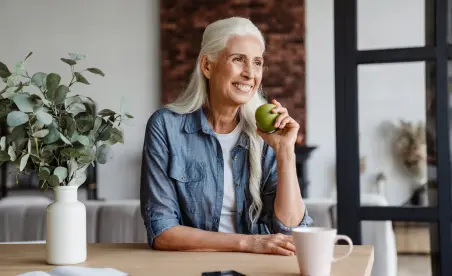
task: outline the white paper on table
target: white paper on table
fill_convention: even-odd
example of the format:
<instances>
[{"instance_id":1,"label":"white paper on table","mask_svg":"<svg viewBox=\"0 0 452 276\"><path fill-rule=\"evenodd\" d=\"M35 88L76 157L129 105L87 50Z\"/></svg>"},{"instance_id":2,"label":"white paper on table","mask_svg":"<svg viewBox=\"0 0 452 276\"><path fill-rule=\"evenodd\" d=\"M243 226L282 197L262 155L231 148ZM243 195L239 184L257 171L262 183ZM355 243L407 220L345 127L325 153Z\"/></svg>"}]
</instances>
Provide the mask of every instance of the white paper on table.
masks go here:
<instances>
[{"instance_id":1,"label":"white paper on table","mask_svg":"<svg viewBox=\"0 0 452 276\"><path fill-rule=\"evenodd\" d=\"M51 272L35 271L29 272L17 275L18 276L127 276L128 274L112 268L92 268L72 266L61 266L54 268Z\"/></svg>"}]
</instances>

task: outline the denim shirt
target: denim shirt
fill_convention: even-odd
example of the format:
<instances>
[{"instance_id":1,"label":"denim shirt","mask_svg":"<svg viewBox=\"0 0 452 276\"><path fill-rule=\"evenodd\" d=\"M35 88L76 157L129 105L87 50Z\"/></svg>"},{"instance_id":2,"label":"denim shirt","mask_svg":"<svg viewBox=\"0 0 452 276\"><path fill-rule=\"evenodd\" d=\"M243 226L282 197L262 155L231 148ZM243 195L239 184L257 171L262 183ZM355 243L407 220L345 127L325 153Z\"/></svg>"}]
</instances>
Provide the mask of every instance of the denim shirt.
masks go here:
<instances>
[{"instance_id":1,"label":"denim shirt","mask_svg":"<svg viewBox=\"0 0 452 276\"><path fill-rule=\"evenodd\" d=\"M165 108L161 108L152 115L148 121L146 128L143 151L140 194L141 212L147 232L149 245L153 247L153 239L166 230L174 226L181 225L193 227L204 230L218 232L224 189L224 162L221 147L213 130L208 123L202 108L192 113L181 115L173 112ZM265 143L262 156L261 196L263 201L263 209L257 222L253 224L250 219L248 211L252 202L252 198L248 187L249 171L248 155L249 145L248 137L243 131L232 151L232 170L235 186L237 210L236 217L237 233L250 234L291 233L291 229L283 224L274 214L274 202L276 194L277 182L276 156L272 148ZM305 210L304 217L299 226L308 226L312 221Z\"/></svg>"}]
</instances>

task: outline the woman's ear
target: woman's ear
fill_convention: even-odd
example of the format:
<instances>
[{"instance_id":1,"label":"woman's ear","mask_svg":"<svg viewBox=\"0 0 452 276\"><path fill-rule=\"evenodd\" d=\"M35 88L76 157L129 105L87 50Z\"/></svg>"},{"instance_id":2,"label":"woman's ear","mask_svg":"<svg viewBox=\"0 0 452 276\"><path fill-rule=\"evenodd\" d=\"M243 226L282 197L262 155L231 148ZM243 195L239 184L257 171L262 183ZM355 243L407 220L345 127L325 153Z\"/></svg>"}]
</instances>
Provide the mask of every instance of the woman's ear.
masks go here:
<instances>
[{"instance_id":1,"label":"woman's ear","mask_svg":"<svg viewBox=\"0 0 452 276\"><path fill-rule=\"evenodd\" d=\"M202 72L207 79L210 79L211 73L212 64L211 63L208 59L206 55L202 55L200 61L200 68Z\"/></svg>"}]
</instances>

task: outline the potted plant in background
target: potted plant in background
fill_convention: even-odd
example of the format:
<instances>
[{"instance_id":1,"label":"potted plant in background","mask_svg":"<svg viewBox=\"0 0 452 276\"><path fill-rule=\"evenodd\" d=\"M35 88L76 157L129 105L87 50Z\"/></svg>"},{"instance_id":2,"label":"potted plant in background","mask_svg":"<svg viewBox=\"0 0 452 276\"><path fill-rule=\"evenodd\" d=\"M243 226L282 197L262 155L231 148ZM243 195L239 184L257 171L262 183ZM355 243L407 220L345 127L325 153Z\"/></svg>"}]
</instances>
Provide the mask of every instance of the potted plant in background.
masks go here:
<instances>
[{"instance_id":1,"label":"potted plant in background","mask_svg":"<svg viewBox=\"0 0 452 276\"><path fill-rule=\"evenodd\" d=\"M13 162L17 168L16 173L36 173L39 177L40 190L53 189L55 201L46 208L46 238L47 262L51 264L74 264L86 261L86 207L77 200L77 188L86 181L86 169L90 164L94 166L94 162L104 164L112 158L111 145L124 142L121 123L128 118L134 118L129 114L117 113L107 108L95 113L95 102L90 97L74 94L71 90L77 85L90 85L85 76L86 72L104 77L102 70L91 67L78 72L75 67L86 57L82 55L69 53L69 58L61 58L62 61L69 65L70 80L68 84L63 84L60 74L39 72L30 75L26 68L26 61L33 53L29 53L24 60L17 63L11 72L5 63L0 62L0 75L4 88L0 87L0 120L6 122L11 133L8 137L4 136L0 138L0 165L4 162Z\"/></svg>"}]
</instances>

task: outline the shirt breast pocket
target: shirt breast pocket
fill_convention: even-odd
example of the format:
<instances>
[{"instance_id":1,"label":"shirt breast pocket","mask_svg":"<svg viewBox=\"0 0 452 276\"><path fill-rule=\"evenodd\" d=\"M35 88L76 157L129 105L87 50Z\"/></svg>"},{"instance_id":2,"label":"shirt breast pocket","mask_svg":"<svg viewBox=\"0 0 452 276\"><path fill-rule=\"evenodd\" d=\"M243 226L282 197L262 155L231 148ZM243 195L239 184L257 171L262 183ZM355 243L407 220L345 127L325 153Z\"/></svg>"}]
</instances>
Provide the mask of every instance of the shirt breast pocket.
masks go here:
<instances>
[{"instance_id":1,"label":"shirt breast pocket","mask_svg":"<svg viewBox=\"0 0 452 276\"><path fill-rule=\"evenodd\" d=\"M169 177L172 178L176 186L178 192L179 200L184 206L180 206L181 208L190 206L190 204L197 203L201 202L203 194L203 185L205 181L206 173L205 168L202 163L195 161L186 161L178 160L178 158L174 158L169 168ZM194 210L190 211L194 213Z\"/></svg>"}]
</instances>

